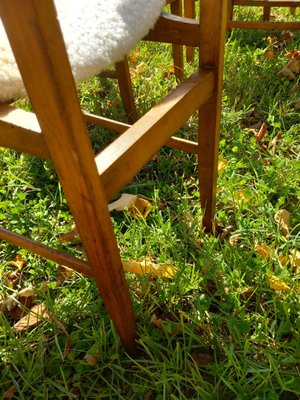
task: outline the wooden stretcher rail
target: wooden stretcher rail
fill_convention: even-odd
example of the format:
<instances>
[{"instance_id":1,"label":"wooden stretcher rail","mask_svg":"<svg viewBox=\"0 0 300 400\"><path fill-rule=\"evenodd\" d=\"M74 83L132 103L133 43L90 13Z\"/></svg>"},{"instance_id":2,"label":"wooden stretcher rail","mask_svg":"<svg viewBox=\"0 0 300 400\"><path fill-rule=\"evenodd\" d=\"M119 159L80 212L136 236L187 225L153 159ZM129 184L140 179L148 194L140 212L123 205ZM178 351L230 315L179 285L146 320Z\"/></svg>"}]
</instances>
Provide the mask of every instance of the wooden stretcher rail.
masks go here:
<instances>
[{"instance_id":1,"label":"wooden stretcher rail","mask_svg":"<svg viewBox=\"0 0 300 400\"><path fill-rule=\"evenodd\" d=\"M199 44L199 37L200 23L196 20L177 16L168 14L163 12L161 17L158 20L154 28L148 35L144 37L144 40L157 41L167 43L178 44L188 46L197 47Z\"/></svg>"},{"instance_id":2,"label":"wooden stretcher rail","mask_svg":"<svg viewBox=\"0 0 300 400\"><path fill-rule=\"evenodd\" d=\"M201 107L210 98L214 91L216 82L214 71L202 69L200 73L195 73L166 97L161 103L154 107L123 134L96 156L96 164L104 185L107 197L110 198L120 190L162 146L166 144L172 133L180 128L191 113ZM174 112L179 118L173 118Z\"/></svg>"},{"instance_id":3,"label":"wooden stretcher rail","mask_svg":"<svg viewBox=\"0 0 300 400\"><path fill-rule=\"evenodd\" d=\"M252 29L256 29L277 30L300 30L300 22L271 22L267 21L263 22L255 21L247 22L249 21L228 21L228 25L227 23L228 28Z\"/></svg>"},{"instance_id":4,"label":"wooden stretcher rail","mask_svg":"<svg viewBox=\"0 0 300 400\"><path fill-rule=\"evenodd\" d=\"M248 6L255 6L260 7L264 6L273 7L294 7L298 5L299 7L299 0L233 0L233 5Z\"/></svg>"},{"instance_id":5,"label":"wooden stretcher rail","mask_svg":"<svg viewBox=\"0 0 300 400\"><path fill-rule=\"evenodd\" d=\"M86 122L101 126L108 129L121 134L131 127L132 125L127 124L108 119L84 112L84 117ZM180 150L196 154L198 149L198 144L195 142L181 138L173 136L166 142L166 146Z\"/></svg>"},{"instance_id":6,"label":"wooden stretcher rail","mask_svg":"<svg viewBox=\"0 0 300 400\"><path fill-rule=\"evenodd\" d=\"M49 152L41 132L40 126L34 113L24 111L0 102L0 130L5 130L5 135L1 135L0 140L0 146L16 150L17 151L24 152L46 159L50 158Z\"/></svg>"},{"instance_id":7,"label":"wooden stretcher rail","mask_svg":"<svg viewBox=\"0 0 300 400\"><path fill-rule=\"evenodd\" d=\"M21 247L25 249L57 263L74 269L78 272L90 277L93 277L93 272L88 263L84 261L69 255L63 252L49 247L25 237L9 231L3 228L0 228L0 239L4 240L18 247Z\"/></svg>"}]
</instances>

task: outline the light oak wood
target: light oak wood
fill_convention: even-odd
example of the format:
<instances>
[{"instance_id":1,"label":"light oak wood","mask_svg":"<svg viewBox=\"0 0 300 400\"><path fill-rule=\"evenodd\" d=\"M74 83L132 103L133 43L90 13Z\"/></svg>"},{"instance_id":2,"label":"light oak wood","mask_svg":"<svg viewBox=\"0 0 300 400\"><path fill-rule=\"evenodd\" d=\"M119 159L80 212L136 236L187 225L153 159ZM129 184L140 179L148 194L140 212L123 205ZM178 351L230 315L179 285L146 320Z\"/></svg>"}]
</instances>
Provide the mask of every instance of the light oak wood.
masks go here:
<instances>
[{"instance_id":1,"label":"light oak wood","mask_svg":"<svg viewBox=\"0 0 300 400\"><path fill-rule=\"evenodd\" d=\"M180 44L186 46L199 47L199 41L200 25L199 21L188 19L190 18L179 17L174 15L170 15L166 13L162 13L154 28L143 40L156 41L166 43Z\"/></svg>"},{"instance_id":2,"label":"light oak wood","mask_svg":"<svg viewBox=\"0 0 300 400\"><path fill-rule=\"evenodd\" d=\"M228 0L228 14L229 18L228 24L228 28L255 29L266 29L289 30L300 30L300 22L276 22L270 21L270 13L272 7L290 7L291 13L294 15L296 8L300 6L300 0ZM262 17L263 21L235 21L233 18L233 6L244 6L259 7L263 7L263 15Z\"/></svg>"},{"instance_id":3,"label":"light oak wood","mask_svg":"<svg viewBox=\"0 0 300 400\"><path fill-rule=\"evenodd\" d=\"M173 44L194 46L201 49L199 69L138 121L130 125L81 112L75 85L52 0L0 0L0 14L5 27L28 94L36 114L20 111L6 105L0 106L0 145L51 159L62 186L82 241L88 261L82 261L29 239L0 229L0 238L81 272L94 277L105 305L119 333L128 352L134 354L136 347L136 324L119 253L107 205L108 199L126 184L162 146L167 145L198 154L201 204L204 210L203 226L208 232L212 229L215 204L218 145L220 122L223 60L225 40L227 0L200 0L201 23L186 18L163 15L147 38ZM92 151L86 126L90 122L116 131L120 136L95 157ZM199 142L195 143L173 135L197 109L199 112Z\"/></svg>"},{"instance_id":4,"label":"light oak wood","mask_svg":"<svg viewBox=\"0 0 300 400\"><path fill-rule=\"evenodd\" d=\"M172 133L178 129L187 120L189 115L193 114L197 109L207 102L215 89L215 85L214 74L209 71L202 71L193 75L187 80L179 86L160 103L152 109L145 115L134 125L101 152L96 158L96 162L99 173L102 177L107 197L110 198L122 188L153 156L166 142L170 137Z\"/></svg>"},{"instance_id":5,"label":"light oak wood","mask_svg":"<svg viewBox=\"0 0 300 400\"><path fill-rule=\"evenodd\" d=\"M61 251L51 248L40 243L25 237L9 231L3 228L0 228L0 239L8 242L18 247L21 247L27 250L35 253L39 255L55 262L62 265L72 268L78 272L90 277L94 277L93 271L87 262L81 260Z\"/></svg>"},{"instance_id":6,"label":"light oak wood","mask_svg":"<svg viewBox=\"0 0 300 400\"><path fill-rule=\"evenodd\" d=\"M226 1L212 0L201 0L200 5L201 25L200 23L199 64L200 68L206 68L214 72L216 79L213 95L210 98L199 110L199 128L198 141L199 145L198 160L199 181L201 200L201 205L204 210L203 225L206 231L211 231L213 228L213 220L215 212L217 172L218 158L218 149L220 132L221 102L223 79L223 69L225 41L225 34L227 26L227 5Z\"/></svg>"},{"instance_id":7,"label":"light oak wood","mask_svg":"<svg viewBox=\"0 0 300 400\"><path fill-rule=\"evenodd\" d=\"M19 0L5 0L0 3L1 18L5 27L28 93L36 113L53 162L66 196L97 284L107 310L111 316L127 350L133 353L135 349L136 327L133 311L118 249L106 202L106 198L97 171L87 132L79 105L75 86L52 1L48 0L33 0L26 3L26 7L20 7Z\"/></svg>"}]
</instances>

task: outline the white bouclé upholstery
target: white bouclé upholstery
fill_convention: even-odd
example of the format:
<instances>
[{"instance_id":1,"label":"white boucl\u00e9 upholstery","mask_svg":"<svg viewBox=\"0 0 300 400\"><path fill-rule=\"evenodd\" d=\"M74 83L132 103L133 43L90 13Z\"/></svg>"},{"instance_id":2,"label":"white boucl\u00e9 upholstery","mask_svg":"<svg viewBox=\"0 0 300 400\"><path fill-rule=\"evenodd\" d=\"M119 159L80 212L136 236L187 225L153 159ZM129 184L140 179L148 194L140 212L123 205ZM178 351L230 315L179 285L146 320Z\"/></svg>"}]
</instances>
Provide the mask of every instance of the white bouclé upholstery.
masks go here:
<instances>
[{"instance_id":1,"label":"white boucl\u00e9 upholstery","mask_svg":"<svg viewBox=\"0 0 300 400\"><path fill-rule=\"evenodd\" d=\"M106 67L124 58L135 46L137 42L145 36L154 25L160 14L166 0L55 0L56 7L74 76L77 83L97 74ZM20 74L2 24L0 19L0 101L15 99L27 96L26 94Z\"/></svg>"}]
</instances>

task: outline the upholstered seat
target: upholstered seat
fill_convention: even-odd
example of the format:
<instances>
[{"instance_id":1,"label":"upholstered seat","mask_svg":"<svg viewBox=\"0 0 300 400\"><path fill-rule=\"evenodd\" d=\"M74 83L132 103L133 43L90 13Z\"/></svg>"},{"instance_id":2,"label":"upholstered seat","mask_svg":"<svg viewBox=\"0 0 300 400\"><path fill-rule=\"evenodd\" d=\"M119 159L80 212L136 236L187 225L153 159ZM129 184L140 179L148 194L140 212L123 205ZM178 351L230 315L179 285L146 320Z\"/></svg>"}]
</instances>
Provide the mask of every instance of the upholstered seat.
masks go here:
<instances>
[{"instance_id":1,"label":"upholstered seat","mask_svg":"<svg viewBox=\"0 0 300 400\"><path fill-rule=\"evenodd\" d=\"M95 75L108 66L123 59L135 46L138 41L145 36L154 25L162 10L166 0L108 0L82 0L78 1L70 0L54 0L73 72L74 77L77 83ZM2 23L0 23L0 101L5 101L26 96L26 94L20 74ZM26 38L24 38L24 46L26 46Z\"/></svg>"}]
</instances>

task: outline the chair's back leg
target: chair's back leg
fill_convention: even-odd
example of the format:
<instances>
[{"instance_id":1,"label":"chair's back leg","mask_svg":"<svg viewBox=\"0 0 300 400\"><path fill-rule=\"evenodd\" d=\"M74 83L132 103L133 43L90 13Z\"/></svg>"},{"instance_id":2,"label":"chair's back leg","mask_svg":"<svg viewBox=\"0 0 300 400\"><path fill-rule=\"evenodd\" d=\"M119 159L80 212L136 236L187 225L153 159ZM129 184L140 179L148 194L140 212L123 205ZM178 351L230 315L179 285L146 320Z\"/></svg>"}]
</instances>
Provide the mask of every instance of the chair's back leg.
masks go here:
<instances>
[{"instance_id":1,"label":"chair's back leg","mask_svg":"<svg viewBox=\"0 0 300 400\"><path fill-rule=\"evenodd\" d=\"M264 6L263 11L263 21L268 21L270 20L271 8L270 6Z\"/></svg>"},{"instance_id":2,"label":"chair's back leg","mask_svg":"<svg viewBox=\"0 0 300 400\"><path fill-rule=\"evenodd\" d=\"M214 70L216 75L216 83L214 93L203 107L199 111L199 136L198 141L199 145L198 162L199 180L201 203L204 212L203 225L207 232L212 230L215 207L219 139L220 131L221 103L223 76L223 71L225 39L227 20L227 0L200 0L200 42L199 49L200 53L199 58L200 68L206 68Z\"/></svg>"},{"instance_id":3,"label":"chair's back leg","mask_svg":"<svg viewBox=\"0 0 300 400\"><path fill-rule=\"evenodd\" d=\"M75 86L52 0L33 0L29 1L11 0L1 0L0 5L0 13L7 32L29 96L37 115L50 154L77 226L89 261L106 308L114 322L127 350L131 353L135 351L136 326L131 302L109 213L107 207L107 200L97 170L87 131L83 121Z\"/></svg>"},{"instance_id":4,"label":"chair's back leg","mask_svg":"<svg viewBox=\"0 0 300 400\"><path fill-rule=\"evenodd\" d=\"M184 0L184 15L186 18L190 18L195 19L196 15L195 14L195 0ZM186 49L186 61L189 62L193 61L194 55L194 48L189 46L187 46Z\"/></svg>"},{"instance_id":5,"label":"chair's back leg","mask_svg":"<svg viewBox=\"0 0 300 400\"><path fill-rule=\"evenodd\" d=\"M127 56L125 59L119 62L115 63L116 76L117 76L120 93L122 100L125 112L129 123L132 124L137 121L137 115L135 102L129 68Z\"/></svg>"},{"instance_id":6,"label":"chair's back leg","mask_svg":"<svg viewBox=\"0 0 300 400\"><path fill-rule=\"evenodd\" d=\"M173 44L172 47L172 53L174 62L175 74L176 77L178 81L183 81L184 69L183 50L183 46L181 45ZM172 14L182 16L182 0L176 0L178 1L171 2L170 6Z\"/></svg>"}]
</instances>

